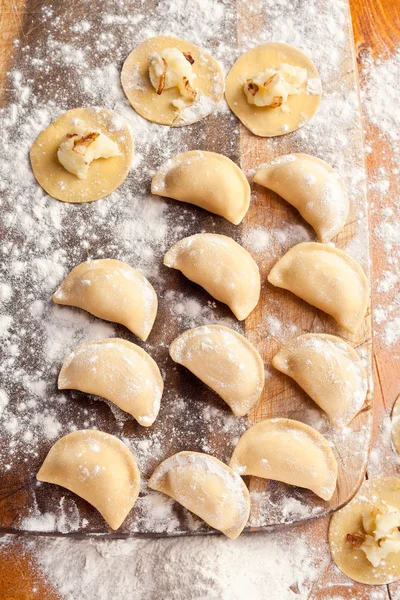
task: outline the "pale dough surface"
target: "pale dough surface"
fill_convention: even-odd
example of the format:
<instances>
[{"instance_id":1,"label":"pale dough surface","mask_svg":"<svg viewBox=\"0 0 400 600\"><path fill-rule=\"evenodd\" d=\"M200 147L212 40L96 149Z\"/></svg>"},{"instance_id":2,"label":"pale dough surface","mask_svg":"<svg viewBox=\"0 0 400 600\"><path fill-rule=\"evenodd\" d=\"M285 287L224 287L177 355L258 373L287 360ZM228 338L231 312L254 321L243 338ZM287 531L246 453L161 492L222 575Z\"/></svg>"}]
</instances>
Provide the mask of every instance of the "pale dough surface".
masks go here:
<instances>
[{"instance_id":1,"label":"pale dough surface","mask_svg":"<svg viewBox=\"0 0 400 600\"><path fill-rule=\"evenodd\" d=\"M272 359L272 365L280 371L293 378L306 392L328 415L332 423L339 428L348 424L362 408L366 397L368 385L366 372L361 359L355 350L341 338L332 335L311 333L299 336L286 344L280 350Z\"/></svg>"},{"instance_id":2,"label":"pale dough surface","mask_svg":"<svg viewBox=\"0 0 400 600\"><path fill-rule=\"evenodd\" d=\"M117 113L109 109L92 107L93 108L77 108L64 113L49 125L36 139L30 150L30 158L33 171L36 179L43 189L52 197L68 203L82 203L95 201L108 196L120 186L126 178L131 166L133 154L133 142L130 130L124 119ZM90 165L86 179L80 179L62 166L57 157L58 146L65 136L72 130L82 134L88 131L100 132L106 135L117 144L121 155L104 159L94 160Z\"/></svg>"},{"instance_id":3,"label":"pale dough surface","mask_svg":"<svg viewBox=\"0 0 400 600\"><path fill-rule=\"evenodd\" d=\"M315 429L301 422L284 418L275 418L262 421L249 428L241 437L234 451L229 465L242 476L249 475L254 475L258 477L280 481L292 485L309 489L325 500L329 500L335 491L337 478L337 463L331 447L326 439Z\"/></svg>"},{"instance_id":4,"label":"pale dough surface","mask_svg":"<svg viewBox=\"0 0 400 600\"><path fill-rule=\"evenodd\" d=\"M282 135L293 131L306 124L313 116L317 110L321 99L321 94L312 94L307 92L307 83L302 91L297 95L289 96L286 105L291 112L284 112L279 108L259 107L249 104L244 93L243 87L247 79L251 78L256 74L270 68L278 68L282 62L308 70L308 79L319 80L319 74L313 62L305 53L287 44L270 42L255 47L247 52L237 59L227 76L225 96L229 107L249 130L256 135L263 137L270 137Z\"/></svg>"},{"instance_id":5,"label":"pale dough surface","mask_svg":"<svg viewBox=\"0 0 400 600\"><path fill-rule=\"evenodd\" d=\"M58 380L58 389L75 389L102 397L112 402L122 410L130 414L143 426L147 427L153 424L158 414L163 390L163 380L157 364L147 352L135 344L119 338L108 338L100 341L94 341L79 345L64 361Z\"/></svg>"},{"instance_id":6,"label":"pale dough surface","mask_svg":"<svg viewBox=\"0 0 400 600\"><path fill-rule=\"evenodd\" d=\"M278 194L297 209L301 215L314 229L322 242L328 242L341 231L346 223L349 212L349 200L344 182L329 164L319 158L305 154L290 154L292 155L281 156L261 166L257 171L254 177L255 182L272 190Z\"/></svg>"},{"instance_id":7,"label":"pale dough surface","mask_svg":"<svg viewBox=\"0 0 400 600\"><path fill-rule=\"evenodd\" d=\"M132 107L143 117L158 124L174 126L185 126L200 120L212 112L223 96L224 88L224 76L220 64L207 52L198 46L178 38L166 36L160 36L148 39L133 50L126 59L122 69L121 80L124 91ZM193 70L196 75L194 86L198 92L195 102L184 111L182 119L177 119L177 112L171 101L181 97L178 88L165 89L159 96L149 79L149 56L171 47L176 48L182 52L188 52L194 58Z\"/></svg>"},{"instance_id":8,"label":"pale dough surface","mask_svg":"<svg viewBox=\"0 0 400 600\"><path fill-rule=\"evenodd\" d=\"M114 436L109 434L94 430L83 430L73 432L61 438L53 445L37 475L37 480L59 485L75 493L93 505L102 515L111 528L115 530L120 527L135 503L140 489L140 473L133 455L124 443Z\"/></svg>"},{"instance_id":9,"label":"pale dough surface","mask_svg":"<svg viewBox=\"0 0 400 600\"><path fill-rule=\"evenodd\" d=\"M400 394L396 400L393 407L392 416L392 441L396 450L400 455Z\"/></svg>"},{"instance_id":10,"label":"pale dough surface","mask_svg":"<svg viewBox=\"0 0 400 600\"><path fill-rule=\"evenodd\" d=\"M263 389L265 376L264 371L264 365L260 355L254 346L243 336L233 330L221 325L207 325L185 331L171 343L169 351L172 359L176 362L185 366L202 381L211 388L229 405L236 416L244 416L260 398Z\"/></svg>"},{"instance_id":11,"label":"pale dough surface","mask_svg":"<svg viewBox=\"0 0 400 600\"><path fill-rule=\"evenodd\" d=\"M221 216L236 225L242 221L248 209L250 202L250 187L246 177L240 168L226 156L217 153L199 150L193 150L173 157L158 169L152 180L151 189L152 193L197 205L204 209Z\"/></svg>"},{"instance_id":12,"label":"pale dough surface","mask_svg":"<svg viewBox=\"0 0 400 600\"><path fill-rule=\"evenodd\" d=\"M229 538L236 539L242 531L248 520L250 508L250 496L247 488L241 477L229 467L214 457L207 454L188 451L184 451L170 457L161 463L155 470L147 484L150 488L167 494L189 510L201 518L212 527L221 531Z\"/></svg>"},{"instance_id":13,"label":"pale dough surface","mask_svg":"<svg viewBox=\"0 0 400 600\"><path fill-rule=\"evenodd\" d=\"M367 278L361 266L347 254L341 250L326 244L311 242L305 242L292 247L273 267L268 276L268 281L273 285L290 291L312 305L332 316L340 326L351 333L356 333L363 321L367 311L369 296L369 286Z\"/></svg>"},{"instance_id":14,"label":"pale dough surface","mask_svg":"<svg viewBox=\"0 0 400 600\"><path fill-rule=\"evenodd\" d=\"M363 550L354 548L346 539L347 534L352 534L359 531L363 531L362 518L364 512L370 512L373 507L383 507L387 505L400 510L400 479L393 477L365 480L358 493L347 505L332 516L329 528L329 542L333 561L345 575L358 582L374 585L386 584L394 581L400 577L400 553L390 553L378 567L374 567L367 558Z\"/></svg>"}]
</instances>

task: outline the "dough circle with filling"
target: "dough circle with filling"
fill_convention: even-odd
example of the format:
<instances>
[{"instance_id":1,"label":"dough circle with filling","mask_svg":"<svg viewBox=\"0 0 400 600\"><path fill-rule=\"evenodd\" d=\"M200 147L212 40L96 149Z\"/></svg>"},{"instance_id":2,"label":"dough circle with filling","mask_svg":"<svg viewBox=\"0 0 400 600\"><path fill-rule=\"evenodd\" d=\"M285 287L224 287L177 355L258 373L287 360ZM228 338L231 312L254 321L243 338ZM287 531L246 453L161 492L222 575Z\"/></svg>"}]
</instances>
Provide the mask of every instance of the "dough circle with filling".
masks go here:
<instances>
[{"instance_id":1,"label":"dough circle with filling","mask_svg":"<svg viewBox=\"0 0 400 600\"><path fill-rule=\"evenodd\" d=\"M247 52L237 59L227 76L225 94L227 103L232 111L251 132L262 137L269 137L278 136L292 132L306 124L316 112L320 103L321 95L321 87L320 78L316 66L306 54L288 44L269 42L255 47ZM281 64L287 64L307 70L307 80L301 87L299 94L289 96L285 104L290 112L285 112L281 106L274 108L256 106L248 103L244 90L244 85L248 79L269 68L278 69Z\"/></svg>"},{"instance_id":2,"label":"dough circle with filling","mask_svg":"<svg viewBox=\"0 0 400 600\"><path fill-rule=\"evenodd\" d=\"M131 105L140 115L148 120L162 125L183 126L197 122L211 113L223 96L224 88L224 75L220 64L207 52L198 46L178 38L167 36L160 36L148 39L134 49L126 59L122 69L121 78L122 87ZM164 90L158 95L150 80L149 73L149 57L168 48L176 48L182 52L189 53L193 60L193 71L196 76L194 83L197 94L194 102L186 107L180 114L171 102L180 99L181 95L177 87L172 87Z\"/></svg>"},{"instance_id":3,"label":"dough circle with filling","mask_svg":"<svg viewBox=\"0 0 400 600\"><path fill-rule=\"evenodd\" d=\"M95 201L108 196L120 186L126 178L132 163L133 151L133 140L128 126L124 118L114 111L103 108L92 107L74 109L64 113L49 125L36 139L30 150L30 158L34 176L43 189L53 198L70 203L83 203ZM80 134L90 131L103 133L119 146L120 155L104 159L102 158L91 161L86 179L80 179L75 175L65 169L59 161L57 155L58 147L65 137L70 131L75 131Z\"/></svg>"}]
</instances>

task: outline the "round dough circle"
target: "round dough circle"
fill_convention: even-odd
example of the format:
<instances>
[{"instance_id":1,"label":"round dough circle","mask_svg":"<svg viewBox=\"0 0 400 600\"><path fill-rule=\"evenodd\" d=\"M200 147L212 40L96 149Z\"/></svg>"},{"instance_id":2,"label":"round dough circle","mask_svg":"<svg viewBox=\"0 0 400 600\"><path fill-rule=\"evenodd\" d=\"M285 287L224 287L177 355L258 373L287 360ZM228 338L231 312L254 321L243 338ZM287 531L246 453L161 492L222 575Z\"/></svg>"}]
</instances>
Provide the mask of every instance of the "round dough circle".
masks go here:
<instances>
[{"instance_id":1,"label":"round dough circle","mask_svg":"<svg viewBox=\"0 0 400 600\"><path fill-rule=\"evenodd\" d=\"M243 87L247 79L268 68L279 68L281 63L287 63L308 70L308 79L320 79L316 66L305 53L287 44L270 42L260 45L250 50L237 59L227 76L225 96L230 109L251 132L262 137L271 137L283 135L296 130L307 123L317 111L322 94L312 94L302 91L297 95L289 95L286 105L291 112L284 112L279 108L259 107L249 104L245 95Z\"/></svg>"},{"instance_id":2,"label":"round dough circle","mask_svg":"<svg viewBox=\"0 0 400 600\"><path fill-rule=\"evenodd\" d=\"M96 201L109 195L119 187L126 178L131 166L133 154L133 142L130 130L125 120L117 113L111 110L103 108L92 107L75 109L65 112L39 134L30 150L30 158L34 176L43 189L53 198L70 203L82 203ZM57 150L61 141L70 130L76 128L78 132L92 130L99 131L118 144L121 155L104 159L94 160L90 165L86 179L81 179L66 170L59 161L57 157Z\"/></svg>"},{"instance_id":3,"label":"round dough circle","mask_svg":"<svg viewBox=\"0 0 400 600\"><path fill-rule=\"evenodd\" d=\"M392 477L384 477L365 481L357 494L347 505L332 516L329 528L329 542L331 554L334 562L345 575L358 582L374 585L388 584L400 578L400 553L390 553L380 566L374 568L362 550L353 548L346 540L346 534L362 530L362 515L365 510L388 504L400 510L400 478Z\"/></svg>"},{"instance_id":4,"label":"round dough circle","mask_svg":"<svg viewBox=\"0 0 400 600\"><path fill-rule=\"evenodd\" d=\"M392 422L392 430L391 435L393 444L397 452L400 454L400 394L396 400L393 407L391 420Z\"/></svg>"},{"instance_id":5,"label":"round dough circle","mask_svg":"<svg viewBox=\"0 0 400 600\"><path fill-rule=\"evenodd\" d=\"M121 75L121 82L125 93L131 105L140 115L148 120L159 124L177 127L189 125L198 121L210 114L221 99L224 92L224 75L220 64L207 52L198 46L178 38L166 36L161 36L148 39L133 50L124 62ZM189 52L194 60L193 69L196 75L195 84L199 99L183 111L184 118L175 121L177 113L171 101L181 97L176 87L165 90L158 96L149 78L149 56L170 47L174 47L183 52Z\"/></svg>"}]
</instances>

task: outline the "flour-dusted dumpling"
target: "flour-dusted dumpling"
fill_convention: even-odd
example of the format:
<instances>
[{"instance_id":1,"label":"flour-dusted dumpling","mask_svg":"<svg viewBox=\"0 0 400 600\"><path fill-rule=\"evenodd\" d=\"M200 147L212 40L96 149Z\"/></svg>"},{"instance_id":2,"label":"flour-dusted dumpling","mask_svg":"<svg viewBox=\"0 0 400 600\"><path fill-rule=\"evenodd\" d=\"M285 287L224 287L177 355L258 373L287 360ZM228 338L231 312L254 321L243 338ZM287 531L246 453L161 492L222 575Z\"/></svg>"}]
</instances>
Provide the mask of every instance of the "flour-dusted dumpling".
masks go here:
<instances>
[{"instance_id":1,"label":"flour-dusted dumpling","mask_svg":"<svg viewBox=\"0 0 400 600\"><path fill-rule=\"evenodd\" d=\"M92 202L108 196L121 185L126 178L132 164L133 142L129 127L124 118L112 110L95 107L91 108L77 108L64 113L39 134L30 151L31 166L36 179L43 189L54 198L65 202L74 203Z\"/></svg>"},{"instance_id":2,"label":"flour-dusted dumpling","mask_svg":"<svg viewBox=\"0 0 400 600\"><path fill-rule=\"evenodd\" d=\"M279 157L261 166L253 177L255 182L274 191L295 207L301 215L314 229L322 242L328 242L342 230L347 221L349 210L349 200L344 182L338 174L332 167L319 158L305 154L292 154Z\"/></svg>"},{"instance_id":3,"label":"flour-dusted dumpling","mask_svg":"<svg viewBox=\"0 0 400 600\"><path fill-rule=\"evenodd\" d=\"M205 233L203 234L196 234L183 239L173 245L164 257L164 265L180 270L187 278L201 286L216 299L228 305L238 319L243 320L250 314L257 304L260 296L260 276L258 267L249 252L232 239L224 235Z\"/></svg>"},{"instance_id":4,"label":"flour-dusted dumpling","mask_svg":"<svg viewBox=\"0 0 400 600\"><path fill-rule=\"evenodd\" d=\"M325 500L329 500L335 492L338 468L334 454L327 440L315 429L303 423L294 420L283 418L275 418L262 421L254 425L242 435L234 451L229 465L242 476L249 475L280 481L292 485L312 490L315 494Z\"/></svg>"},{"instance_id":5,"label":"flour-dusted dumpling","mask_svg":"<svg viewBox=\"0 0 400 600\"><path fill-rule=\"evenodd\" d=\"M202 381L216 392L229 405L236 416L243 416L248 412L261 396L264 384L264 365L260 355L256 349L246 338L235 331L226 327L218 325L208 325L191 329L186 331L173 341L169 350L171 358L176 362L185 366Z\"/></svg>"},{"instance_id":6,"label":"flour-dusted dumpling","mask_svg":"<svg viewBox=\"0 0 400 600\"><path fill-rule=\"evenodd\" d=\"M224 90L224 75L220 64L207 52L198 46L184 40L170 36L159 36L148 39L135 48L128 56L123 66L121 76L122 87L132 107L144 118L163 125L184 126L198 121L211 113L222 98Z\"/></svg>"},{"instance_id":7,"label":"flour-dusted dumpling","mask_svg":"<svg viewBox=\"0 0 400 600\"><path fill-rule=\"evenodd\" d=\"M97 317L109 321L122 324L144 341L149 337L156 316L158 304L156 292L150 283L143 275L126 263L118 260L108 259L100 259L82 263L76 267L69 273L53 296L54 303L72 306L83 309Z\"/></svg>"},{"instance_id":8,"label":"flour-dusted dumpling","mask_svg":"<svg viewBox=\"0 0 400 600\"><path fill-rule=\"evenodd\" d=\"M299 336L285 345L272 359L273 366L280 371L293 378L316 403L326 412L334 425L340 427L347 425L361 409L366 397L368 385L366 371L359 356L355 350L340 338L331 335L311 333Z\"/></svg>"},{"instance_id":9,"label":"flour-dusted dumpling","mask_svg":"<svg viewBox=\"0 0 400 600\"><path fill-rule=\"evenodd\" d=\"M226 78L226 100L231 110L253 134L265 137L278 136L294 131L308 122L318 109L322 93L321 83L317 69L309 57L301 51L287 44L268 42L255 47L248 51L237 59Z\"/></svg>"},{"instance_id":10,"label":"flour-dusted dumpling","mask_svg":"<svg viewBox=\"0 0 400 600\"><path fill-rule=\"evenodd\" d=\"M204 209L221 216L236 225L240 223L248 210L250 199L250 186L244 174L239 167L227 157L213 152L194 150L173 157L160 167L153 178L151 188L152 193L197 205Z\"/></svg>"},{"instance_id":11,"label":"flour-dusted dumpling","mask_svg":"<svg viewBox=\"0 0 400 600\"><path fill-rule=\"evenodd\" d=\"M333 561L345 575L358 582L373 585L379 585L388 584L400 578L400 479L396 477L384 477L365 481L356 495L348 504L334 514L331 519L329 529L329 544Z\"/></svg>"},{"instance_id":12,"label":"flour-dusted dumpling","mask_svg":"<svg viewBox=\"0 0 400 600\"><path fill-rule=\"evenodd\" d=\"M95 507L101 514L111 528L115 530L120 527L137 500L140 487L140 474L134 457L126 445L113 435L94 430L83 430L73 432L59 439L51 448L37 475L37 480L59 485L77 494Z\"/></svg>"},{"instance_id":13,"label":"flour-dusted dumpling","mask_svg":"<svg viewBox=\"0 0 400 600\"><path fill-rule=\"evenodd\" d=\"M64 361L58 380L58 389L75 389L105 398L133 416L140 424L147 427L153 424L158 414L163 390L163 381L158 366L148 353L138 346L125 340L116 338L108 338L103 340L90 342L78 346Z\"/></svg>"},{"instance_id":14,"label":"flour-dusted dumpling","mask_svg":"<svg viewBox=\"0 0 400 600\"><path fill-rule=\"evenodd\" d=\"M236 539L240 534L248 521L250 506L250 498L248 490L240 476L222 462L210 455L196 452L185 451L176 454L163 461L156 469L149 480L148 485L152 489L167 494L186 508L201 518L210 526L222 532L231 539Z\"/></svg>"},{"instance_id":15,"label":"flour-dusted dumpling","mask_svg":"<svg viewBox=\"0 0 400 600\"><path fill-rule=\"evenodd\" d=\"M337 321L340 326L351 333L356 333L363 321L367 311L369 296L369 287L367 278L362 268L356 261L343 251L328 245L310 242L305 242L297 245L290 249L275 265L268 275L268 280L272 285L289 290L307 302L329 314Z\"/></svg>"},{"instance_id":16,"label":"flour-dusted dumpling","mask_svg":"<svg viewBox=\"0 0 400 600\"><path fill-rule=\"evenodd\" d=\"M393 406L391 419L392 423L392 428L391 435L393 444L397 452L400 454L400 394L396 400Z\"/></svg>"}]
</instances>

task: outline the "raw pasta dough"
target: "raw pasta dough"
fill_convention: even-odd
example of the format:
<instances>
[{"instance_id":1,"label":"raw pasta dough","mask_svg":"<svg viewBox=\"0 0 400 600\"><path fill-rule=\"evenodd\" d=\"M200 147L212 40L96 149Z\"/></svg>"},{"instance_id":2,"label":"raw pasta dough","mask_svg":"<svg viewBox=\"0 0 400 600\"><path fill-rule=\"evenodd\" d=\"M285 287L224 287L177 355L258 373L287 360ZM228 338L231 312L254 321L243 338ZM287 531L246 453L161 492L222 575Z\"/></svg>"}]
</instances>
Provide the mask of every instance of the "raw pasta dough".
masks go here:
<instances>
[{"instance_id":1,"label":"raw pasta dough","mask_svg":"<svg viewBox=\"0 0 400 600\"><path fill-rule=\"evenodd\" d=\"M73 306L80 308L102 319L122 324L144 341L146 340L151 331L157 312L158 303L156 292L150 283L143 275L126 263L112 259L100 259L82 263L74 268L67 276L53 296L53 301L58 304Z\"/></svg>"},{"instance_id":2,"label":"raw pasta dough","mask_svg":"<svg viewBox=\"0 0 400 600\"><path fill-rule=\"evenodd\" d=\"M116 338L108 338L100 341L94 341L80 345L65 359L58 380L58 389L77 389L84 392L100 396L112 402L121 409L129 413L142 425L147 427L153 424L158 414L163 390L163 381L158 366L148 353L138 346L125 340Z\"/></svg>"},{"instance_id":3,"label":"raw pasta dough","mask_svg":"<svg viewBox=\"0 0 400 600\"><path fill-rule=\"evenodd\" d=\"M373 566L362 549L356 547L347 540L347 536L363 532L363 515L374 510L386 511L389 506L400 510L400 479L391 476L364 481L358 493L347 505L332 516L329 529L329 542L333 561L345 575L356 581L372 585L388 584L400 578L400 552L391 552L377 567Z\"/></svg>"},{"instance_id":4,"label":"raw pasta dough","mask_svg":"<svg viewBox=\"0 0 400 600\"><path fill-rule=\"evenodd\" d=\"M318 71L309 57L298 49L286 44L270 42L255 47L244 54L235 62L226 79L226 99L230 108L247 128L256 135L264 137L277 136L292 132L307 123L317 111L321 96L321 85ZM283 63L307 70L306 82L302 85L298 94L289 95L287 101L284 105L273 108L267 106L261 107L249 103L244 92L244 85L248 79L269 68L278 69Z\"/></svg>"},{"instance_id":5,"label":"raw pasta dough","mask_svg":"<svg viewBox=\"0 0 400 600\"><path fill-rule=\"evenodd\" d=\"M369 291L368 281L364 272L358 263L343 251L328 245L310 242L298 244L289 250L275 265L268 275L268 280L272 285L289 290L307 302L329 314L336 320L341 327L353 334L357 332L363 321L368 307Z\"/></svg>"},{"instance_id":6,"label":"raw pasta dough","mask_svg":"<svg viewBox=\"0 0 400 600\"><path fill-rule=\"evenodd\" d=\"M65 202L74 203L92 202L108 196L120 186L126 178L132 163L133 151L133 142L129 128L122 116L111 109L95 108L77 108L64 113L39 134L30 151L31 166L36 179L43 189L52 197ZM84 180L66 170L58 160L57 151L61 141L71 130L80 134L90 131L103 133L118 145L120 154L106 159L97 159L90 164L87 176Z\"/></svg>"},{"instance_id":7,"label":"raw pasta dough","mask_svg":"<svg viewBox=\"0 0 400 600\"><path fill-rule=\"evenodd\" d=\"M236 225L240 223L248 210L250 199L250 186L244 174L238 166L225 156L212 152L194 150L173 157L160 167L153 178L151 188L152 193L197 205L204 209L221 216Z\"/></svg>"},{"instance_id":8,"label":"raw pasta dough","mask_svg":"<svg viewBox=\"0 0 400 600\"><path fill-rule=\"evenodd\" d=\"M250 498L248 490L241 477L229 467L214 457L203 453L184 451L169 457L158 466L152 475L148 483L149 488L165 493L201 518L212 527L221 531L229 538L236 539L242 531L248 520L250 508Z\"/></svg>"},{"instance_id":9,"label":"raw pasta dough","mask_svg":"<svg viewBox=\"0 0 400 600\"><path fill-rule=\"evenodd\" d=\"M282 156L262 165L257 171L254 177L255 182L274 191L295 207L301 215L314 229L322 242L328 242L342 230L347 220L349 211L349 201L344 182L336 172L324 161L316 157L305 154L292 154Z\"/></svg>"},{"instance_id":10,"label":"raw pasta dough","mask_svg":"<svg viewBox=\"0 0 400 600\"><path fill-rule=\"evenodd\" d=\"M280 371L293 378L304 390L328 415L333 424L338 427L342 427L348 424L361 409L365 401L367 390L367 375L360 358L355 350L340 338L331 335L311 333L299 336L285 345L272 359L273 366Z\"/></svg>"},{"instance_id":11,"label":"raw pasta dough","mask_svg":"<svg viewBox=\"0 0 400 600\"><path fill-rule=\"evenodd\" d=\"M246 338L235 331L226 327L218 325L209 325L187 330L172 342L169 350L171 358L176 362L183 365L196 375L203 382L214 390L229 405L236 416L244 416L260 398L264 384L264 364L257 350Z\"/></svg>"},{"instance_id":12,"label":"raw pasta dough","mask_svg":"<svg viewBox=\"0 0 400 600\"><path fill-rule=\"evenodd\" d=\"M188 125L200 120L212 112L223 96L224 88L224 76L220 65L210 54L198 46L175 37L160 36L148 39L133 50L126 59L122 69L121 80L124 91L133 108L143 117L149 120L163 125L180 126ZM182 98L177 87L166 88L159 95L151 83L149 75L149 57L168 48L176 48L182 52L190 54L194 62L192 66L195 77L194 84L196 91L195 101L182 110L178 110L172 103Z\"/></svg>"},{"instance_id":13,"label":"raw pasta dough","mask_svg":"<svg viewBox=\"0 0 400 600\"><path fill-rule=\"evenodd\" d=\"M259 477L281 481L293 485L309 489L323 499L328 501L332 496L336 488L337 472L337 462L330 446L326 439L315 429L303 423L294 420L283 418L275 418L262 421L249 428L241 437L233 453L230 464L234 470L242 475L254 475Z\"/></svg>"},{"instance_id":14,"label":"raw pasta dough","mask_svg":"<svg viewBox=\"0 0 400 600\"><path fill-rule=\"evenodd\" d=\"M134 457L126 445L113 435L94 430L82 430L73 432L59 439L51 448L37 475L37 480L59 485L77 494L95 507L101 514L111 528L115 530L119 528L136 502L140 487L140 474Z\"/></svg>"},{"instance_id":15,"label":"raw pasta dough","mask_svg":"<svg viewBox=\"0 0 400 600\"><path fill-rule=\"evenodd\" d=\"M200 285L216 299L228 305L238 320L243 320L248 316L258 303L260 292L260 276L258 267L249 253L245 249L232 239L224 235L206 233L202 234L196 234L181 240L172 246L164 257L164 265L180 270L187 278Z\"/></svg>"},{"instance_id":16,"label":"raw pasta dough","mask_svg":"<svg viewBox=\"0 0 400 600\"><path fill-rule=\"evenodd\" d=\"M397 452L400 454L400 394L396 400L393 407L392 416L391 421L392 419L392 431L391 435L393 444Z\"/></svg>"}]
</instances>

